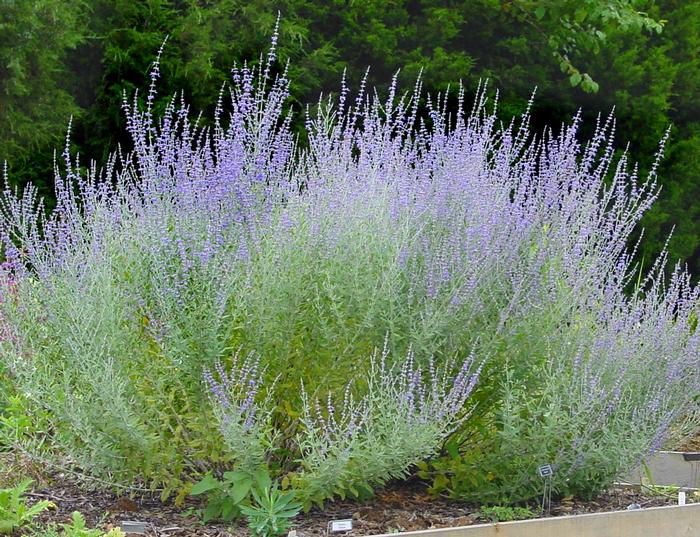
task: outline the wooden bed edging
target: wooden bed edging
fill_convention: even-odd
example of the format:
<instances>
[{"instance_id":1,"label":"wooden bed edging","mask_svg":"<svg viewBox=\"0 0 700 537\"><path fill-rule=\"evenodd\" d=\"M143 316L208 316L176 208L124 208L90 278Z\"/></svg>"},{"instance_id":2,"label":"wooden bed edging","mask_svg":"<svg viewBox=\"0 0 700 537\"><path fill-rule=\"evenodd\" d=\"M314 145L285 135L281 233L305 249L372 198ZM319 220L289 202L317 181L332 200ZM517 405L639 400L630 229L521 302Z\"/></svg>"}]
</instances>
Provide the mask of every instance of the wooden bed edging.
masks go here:
<instances>
[{"instance_id":1,"label":"wooden bed edging","mask_svg":"<svg viewBox=\"0 0 700 537\"><path fill-rule=\"evenodd\" d=\"M658 451L647 460L648 469L652 477L652 483L648 479L644 467L640 467L620 478L621 482L636 484L650 484L668 486L677 486L685 488L700 488L700 452L686 452Z\"/></svg>"},{"instance_id":2,"label":"wooden bed edging","mask_svg":"<svg viewBox=\"0 0 700 537\"><path fill-rule=\"evenodd\" d=\"M374 537L564 537L700 537L700 503L680 506L661 507L558 517L437 529L378 535Z\"/></svg>"}]
</instances>

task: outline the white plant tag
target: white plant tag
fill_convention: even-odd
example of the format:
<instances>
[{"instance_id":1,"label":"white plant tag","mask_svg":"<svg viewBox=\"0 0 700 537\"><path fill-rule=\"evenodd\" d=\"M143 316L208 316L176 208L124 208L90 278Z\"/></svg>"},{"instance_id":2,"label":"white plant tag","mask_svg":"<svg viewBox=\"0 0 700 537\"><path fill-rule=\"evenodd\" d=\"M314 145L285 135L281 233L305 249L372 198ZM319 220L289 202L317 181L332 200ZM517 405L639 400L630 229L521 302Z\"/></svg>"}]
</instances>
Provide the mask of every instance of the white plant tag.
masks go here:
<instances>
[{"instance_id":1,"label":"white plant tag","mask_svg":"<svg viewBox=\"0 0 700 537\"><path fill-rule=\"evenodd\" d=\"M549 477L553 476L554 472L554 470L551 464L547 464L538 467L538 472L541 478L542 477Z\"/></svg>"},{"instance_id":2,"label":"white plant tag","mask_svg":"<svg viewBox=\"0 0 700 537\"><path fill-rule=\"evenodd\" d=\"M352 530L353 524L351 519L346 519L342 520L337 520L329 522L329 529L331 533L342 532L346 532Z\"/></svg>"},{"instance_id":3,"label":"white plant tag","mask_svg":"<svg viewBox=\"0 0 700 537\"><path fill-rule=\"evenodd\" d=\"M686 492L684 491L679 491L678 494L678 505L681 506L686 505Z\"/></svg>"},{"instance_id":4,"label":"white plant tag","mask_svg":"<svg viewBox=\"0 0 700 537\"><path fill-rule=\"evenodd\" d=\"M147 524L145 522L133 521L122 521L120 524L120 528L123 533L128 534L134 534L145 535L146 533Z\"/></svg>"}]
</instances>

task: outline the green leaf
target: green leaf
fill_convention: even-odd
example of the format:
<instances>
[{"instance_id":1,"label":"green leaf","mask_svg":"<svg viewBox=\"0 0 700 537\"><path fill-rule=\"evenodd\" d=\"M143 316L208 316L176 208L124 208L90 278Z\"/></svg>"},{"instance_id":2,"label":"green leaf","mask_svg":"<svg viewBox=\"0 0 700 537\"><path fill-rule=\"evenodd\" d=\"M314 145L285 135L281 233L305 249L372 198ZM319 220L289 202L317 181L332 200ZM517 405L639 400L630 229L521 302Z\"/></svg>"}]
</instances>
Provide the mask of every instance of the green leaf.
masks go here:
<instances>
[{"instance_id":1,"label":"green leaf","mask_svg":"<svg viewBox=\"0 0 700 537\"><path fill-rule=\"evenodd\" d=\"M438 490L443 489L449 484L448 478L444 475L442 474L438 474L435 478L433 483L433 487Z\"/></svg>"},{"instance_id":2,"label":"green leaf","mask_svg":"<svg viewBox=\"0 0 700 537\"><path fill-rule=\"evenodd\" d=\"M569 81L570 81L572 87L576 87L580 84L582 80L582 76L579 72L575 72L569 77Z\"/></svg>"},{"instance_id":3,"label":"green leaf","mask_svg":"<svg viewBox=\"0 0 700 537\"><path fill-rule=\"evenodd\" d=\"M276 516L280 518L292 518L298 515L300 510L299 508L291 507L285 510L282 510L276 513Z\"/></svg>"},{"instance_id":4,"label":"green leaf","mask_svg":"<svg viewBox=\"0 0 700 537\"><path fill-rule=\"evenodd\" d=\"M535 15L538 20L542 20L544 17L546 9L542 6L541 6L537 8L536 8L534 12Z\"/></svg>"},{"instance_id":5,"label":"green leaf","mask_svg":"<svg viewBox=\"0 0 700 537\"><path fill-rule=\"evenodd\" d=\"M72 514L72 523L74 528L79 529L83 529L86 527L86 523L85 519L81 513L75 510Z\"/></svg>"},{"instance_id":6,"label":"green leaf","mask_svg":"<svg viewBox=\"0 0 700 537\"><path fill-rule=\"evenodd\" d=\"M291 504L295 499L295 492L288 492L280 495L275 503L276 507L281 509Z\"/></svg>"},{"instance_id":7,"label":"green leaf","mask_svg":"<svg viewBox=\"0 0 700 537\"><path fill-rule=\"evenodd\" d=\"M222 508L223 506L217 501L210 501L207 505L204 511L203 516L203 522L206 523L219 517L223 509Z\"/></svg>"},{"instance_id":8,"label":"green leaf","mask_svg":"<svg viewBox=\"0 0 700 537\"><path fill-rule=\"evenodd\" d=\"M251 493L255 502L259 505L263 505L265 503L263 499L261 497L258 491L254 488L252 490L251 488Z\"/></svg>"},{"instance_id":9,"label":"green leaf","mask_svg":"<svg viewBox=\"0 0 700 537\"><path fill-rule=\"evenodd\" d=\"M243 482L239 484L231 490L229 492L229 496L233 505L238 504L246 498L250 494L252 486L252 481L248 480L250 481Z\"/></svg>"},{"instance_id":10,"label":"green leaf","mask_svg":"<svg viewBox=\"0 0 700 537\"><path fill-rule=\"evenodd\" d=\"M193 486L190 495L198 495L212 490L216 490L221 488L222 483L215 479L212 475L208 474L200 481Z\"/></svg>"},{"instance_id":11,"label":"green leaf","mask_svg":"<svg viewBox=\"0 0 700 537\"><path fill-rule=\"evenodd\" d=\"M251 506L244 505L239 508L241 513L247 516L254 516L258 513L258 509Z\"/></svg>"},{"instance_id":12,"label":"green leaf","mask_svg":"<svg viewBox=\"0 0 700 537\"><path fill-rule=\"evenodd\" d=\"M237 483L242 481L251 479L251 474L247 472L239 471L231 471L223 473L223 477L225 481L230 482Z\"/></svg>"},{"instance_id":13,"label":"green leaf","mask_svg":"<svg viewBox=\"0 0 700 537\"><path fill-rule=\"evenodd\" d=\"M44 500L39 502L38 502L26 510L24 517L28 518L32 518L47 509L53 505L51 502Z\"/></svg>"},{"instance_id":14,"label":"green leaf","mask_svg":"<svg viewBox=\"0 0 700 537\"><path fill-rule=\"evenodd\" d=\"M221 511L221 518L225 521L229 521L233 520L237 517L239 510L237 505L232 502L227 502L222 506Z\"/></svg>"},{"instance_id":15,"label":"green leaf","mask_svg":"<svg viewBox=\"0 0 700 537\"><path fill-rule=\"evenodd\" d=\"M291 484L290 480L288 476L284 476L281 482L281 487L284 491L285 490L289 488Z\"/></svg>"},{"instance_id":16,"label":"green leaf","mask_svg":"<svg viewBox=\"0 0 700 537\"><path fill-rule=\"evenodd\" d=\"M269 489L272 483L269 473L266 469L261 468L261 469L256 470L253 474L254 479L256 483L260 489Z\"/></svg>"},{"instance_id":17,"label":"green leaf","mask_svg":"<svg viewBox=\"0 0 700 537\"><path fill-rule=\"evenodd\" d=\"M358 487L361 493L360 498L358 498L362 500L372 498L374 495L374 491L370 485L366 483L363 483L358 485Z\"/></svg>"},{"instance_id":18,"label":"green leaf","mask_svg":"<svg viewBox=\"0 0 700 537\"><path fill-rule=\"evenodd\" d=\"M589 93L595 93L599 90L599 84L592 80L588 74L584 74L581 84L581 88L585 91Z\"/></svg>"},{"instance_id":19,"label":"green leaf","mask_svg":"<svg viewBox=\"0 0 700 537\"><path fill-rule=\"evenodd\" d=\"M451 457L455 458L459 457L459 447L457 442L451 441L453 442L449 442L446 446L446 450ZM427 469L427 465L425 465L425 467L420 469L428 470Z\"/></svg>"},{"instance_id":20,"label":"green leaf","mask_svg":"<svg viewBox=\"0 0 700 537\"><path fill-rule=\"evenodd\" d=\"M11 520L8 520L0 519L0 534L11 534L14 530L16 526L15 522Z\"/></svg>"}]
</instances>

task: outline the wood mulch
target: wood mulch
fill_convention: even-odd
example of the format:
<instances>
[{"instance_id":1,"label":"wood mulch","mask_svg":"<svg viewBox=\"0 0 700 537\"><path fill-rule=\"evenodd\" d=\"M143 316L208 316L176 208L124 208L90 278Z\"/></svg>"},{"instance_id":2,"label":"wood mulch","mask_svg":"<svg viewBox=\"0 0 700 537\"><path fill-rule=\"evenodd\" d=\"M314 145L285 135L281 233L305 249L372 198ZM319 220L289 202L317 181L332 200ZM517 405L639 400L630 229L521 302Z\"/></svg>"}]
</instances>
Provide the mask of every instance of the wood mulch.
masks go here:
<instances>
[{"instance_id":1,"label":"wood mulch","mask_svg":"<svg viewBox=\"0 0 700 537\"><path fill-rule=\"evenodd\" d=\"M694 436L688 439L683 442L676 451L696 452L700 452L700 431Z\"/></svg>"},{"instance_id":2,"label":"wood mulch","mask_svg":"<svg viewBox=\"0 0 700 537\"><path fill-rule=\"evenodd\" d=\"M36 488L30 496L36 500L46 499L56 503L56 509L44 513L37 522L41 524L69 522L70 514L76 510L82 513L90 526L108 530L124 521L139 521L148 523L148 536L169 537L197 536L202 537L248 537L251 533L243 526L229 526L218 524L202 525L194 514L185 514L202 506L189 498L183 508L161 503L156 496L147 495L133 499L105 492L88 491L69 478L57 475L43 488ZM356 536L476 524L490 521L479 514L479 506L440 499L432 500L417 486L404 485L388 488L368 502L339 501L328 505L323 511L313 510L296 518L292 524L299 537L326 537L330 520L353 519L353 531L338 535ZM556 516L619 510L623 510L632 504L637 504L643 508L675 504L676 500L671 496L650 496L635 488L615 488L597 496L593 501L583 502L569 498L553 503L551 515Z\"/></svg>"}]
</instances>

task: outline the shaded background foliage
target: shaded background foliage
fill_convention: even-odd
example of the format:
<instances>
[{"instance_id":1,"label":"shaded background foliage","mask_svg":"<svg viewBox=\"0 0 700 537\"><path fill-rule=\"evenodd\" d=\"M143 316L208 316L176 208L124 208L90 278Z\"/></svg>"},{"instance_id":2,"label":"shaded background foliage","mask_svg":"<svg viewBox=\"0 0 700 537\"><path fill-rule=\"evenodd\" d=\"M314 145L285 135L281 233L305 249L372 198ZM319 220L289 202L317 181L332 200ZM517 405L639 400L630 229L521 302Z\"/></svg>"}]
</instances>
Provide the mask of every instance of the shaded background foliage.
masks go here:
<instances>
[{"instance_id":1,"label":"shaded background foliage","mask_svg":"<svg viewBox=\"0 0 700 537\"><path fill-rule=\"evenodd\" d=\"M671 257L687 261L693 273L700 274L700 97L700 0L401 0L393 2L374 0L217 0L98 0L89 3L64 0L0 0L0 159L7 160L12 183L35 182L51 202L52 154L62 148L69 115L73 115L72 143L86 164L91 158L101 163L116 144L126 144L121 96L147 86L149 68L166 34L171 36L163 56L158 109L164 107L170 95L182 91L193 109L208 112L235 62L258 57L267 45L280 10L279 63L290 62L291 105L299 109L317 101L320 92L337 91L343 70L354 89L370 65L369 83L383 89L399 67L402 86L408 88L421 71L427 90L440 91L461 78L471 90L484 77L500 92L501 116L521 113L534 86L538 87L534 118L540 124L558 125L581 108L587 126L593 124L595 115L615 109L618 141L629 142L632 155L644 170L669 124L672 136L661 171L662 198L644 219L646 238L641 254L645 262L661 249L668 233L676 228L670 244Z\"/></svg>"}]
</instances>

